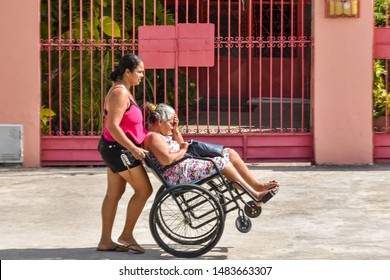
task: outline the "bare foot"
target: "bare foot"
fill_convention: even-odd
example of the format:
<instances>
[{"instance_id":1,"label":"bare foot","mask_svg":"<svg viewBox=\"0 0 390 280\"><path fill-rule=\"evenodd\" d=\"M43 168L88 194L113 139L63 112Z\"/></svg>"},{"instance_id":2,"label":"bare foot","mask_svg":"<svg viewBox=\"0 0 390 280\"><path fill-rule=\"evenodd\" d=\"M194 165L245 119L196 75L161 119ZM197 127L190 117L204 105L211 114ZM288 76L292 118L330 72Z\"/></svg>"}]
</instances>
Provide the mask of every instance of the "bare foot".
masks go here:
<instances>
[{"instance_id":1,"label":"bare foot","mask_svg":"<svg viewBox=\"0 0 390 280\"><path fill-rule=\"evenodd\" d=\"M278 187L281 185L279 183L275 181L272 181L268 183L262 183L255 189L259 192L268 192L268 191Z\"/></svg>"},{"instance_id":2,"label":"bare foot","mask_svg":"<svg viewBox=\"0 0 390 280\"><path fill-rule=\"evenodd\" d=\"M133 237L129 238L125 238L119 237L117 241L121 244L135 244L137 243L135 239Z\"/></svg>"},{"instance_id":3,"label":"bare foot","mask_svg":"<svg viewBox=\"0 0 390 280\"><path fill-rule=\"evenodd\" d=\"M259 192L257 197L257 201L255 201L256 206L260 207L264 204L275 195L279 188L280 187L275 187L273 188L263 192Z\"/></svg>"},{"instance_id":4,"label":"bare foot","mask_svg":"<svg viewBox=\"0 0 390 280\"><path fill-rule=\"evenodd\" d=\"M274 191L278 189L280 187L275 187L268 189L264 191L258 192L256 195L257 200L261 200L266 194L272 191Z\"/></svg>"}]
</instances>

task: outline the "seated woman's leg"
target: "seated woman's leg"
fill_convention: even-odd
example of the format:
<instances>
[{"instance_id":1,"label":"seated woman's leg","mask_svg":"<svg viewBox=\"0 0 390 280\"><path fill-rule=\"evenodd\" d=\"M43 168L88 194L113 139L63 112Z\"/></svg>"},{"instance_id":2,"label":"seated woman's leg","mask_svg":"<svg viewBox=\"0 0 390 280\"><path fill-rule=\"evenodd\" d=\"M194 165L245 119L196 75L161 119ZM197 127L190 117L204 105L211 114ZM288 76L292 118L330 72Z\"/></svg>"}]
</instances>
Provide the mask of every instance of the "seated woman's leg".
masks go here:
<instances>
[{"instance_id":1,"label":"seated woman's leg","mask_svg":"<svg viewBox=\"0 0 390 280\"><path fill-rule=\"evenodd\" d=\"M264 195L270 191L271 190L265 190L259 191L257 190L249 184L247 182L241 175L235 167L231 162L229 162L222 171L223 175L227 178L228 181L237 181L241 183L257 200L261 200L261 199ZM238 188L239 188L239 186L233 183L233 187Z\"/></svg>"},{"instance_id":2,"label":"seated woman's leg","mask_svg":"<svg viewBox=\"0 0 390 280\"><path fill-rule=\"evenodd\" d=\"M245 163L239 155L234 149L230 148L229 149L229 157L230 161L233 165L237 171L248 184L252 186L255 190L259 192L263 192L272 189L279 186L279 183L275 182L265 183L260 182L257 178L255 178Z\"/></svg>"}]
</instances>

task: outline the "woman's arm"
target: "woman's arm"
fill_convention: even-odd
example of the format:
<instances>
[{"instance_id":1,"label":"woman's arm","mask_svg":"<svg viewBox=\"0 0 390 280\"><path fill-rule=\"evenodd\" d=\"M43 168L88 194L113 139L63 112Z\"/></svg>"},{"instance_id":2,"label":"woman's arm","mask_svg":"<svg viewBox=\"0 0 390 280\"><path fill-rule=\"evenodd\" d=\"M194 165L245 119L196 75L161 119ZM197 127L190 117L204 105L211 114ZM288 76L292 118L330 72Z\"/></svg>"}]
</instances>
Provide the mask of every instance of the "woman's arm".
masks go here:
<instances>
[{"instance_id":1,"label":"woman's arm","mask_svg":"<svg viewBox=\"0 0 390 280\"><path fill-rule=\"evenodd\" d=\"M184 143L185 142L180 132L179 127L179 120L177 114L175 114L173 121L174 121L172 127L173 127L171 133L172 131L172 139L179 143L181 147L183 142Z\"/></svg>"},{"instance_id":2,"label":"woman's arm","mask_svg":"<svg viewBox=\"0 0 390 280\"><path fill-rule=\"evenodd\" d=\"M176 141L180 145L180 149L184 149L186 154L187 150L188 152L189 143L185 141L179 129L179 120L177 114L175 114L174 119L172 131L172 139Z\"/></svg>"},{"instance_id":3,"label":"woman's arm","mask_svg":"<svg viewBox=\"0 0 390 280\"><path fill-rule=\"evenodd\" d=\"M184 142L180 145L180 150L175 152L171 152L168 144L161 135L155 132L151 132L145 137L144 143L145 149L149 150L157 159L161 165L166 166L182 158L186 154L188 147L188 143Z\"/></svg>"}]
</instances>

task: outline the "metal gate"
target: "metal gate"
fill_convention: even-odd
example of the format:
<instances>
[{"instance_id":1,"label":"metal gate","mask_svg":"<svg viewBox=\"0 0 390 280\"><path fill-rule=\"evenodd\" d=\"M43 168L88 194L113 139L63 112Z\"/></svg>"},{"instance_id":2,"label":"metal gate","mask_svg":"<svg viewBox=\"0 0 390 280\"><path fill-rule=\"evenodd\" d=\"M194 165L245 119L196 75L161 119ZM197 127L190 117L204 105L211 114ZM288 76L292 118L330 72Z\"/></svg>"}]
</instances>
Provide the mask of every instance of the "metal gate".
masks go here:
<instances>
[{"instance_id":1,"label":"metal gate","mask_svg":"<svg viewBox=\"0 0 390 280\"><path fill-rule=\"evenodd\" d=\"M200 138L234 147L247 162L312 161L313 155L310 121L311 29L311 0L202 0L41 0L42 107L41 113L42 147L42 165L90 165L103 164L95 148L103 127L102 110L104 96L111 84L107 77L120 57L127 52L139 54L145 63L146 70L144 83L132 90L140 104L148 101L169 103L179 111L184 138Z\"/></svg>"},{"instance_id":2,"label":"metal gate","mask_svg":"<svg viewBox=\"0 0 390 280\"><path fill-rule=\"evenodd\" d=\"M389 73L390 69L390 21L389 17L390 13L390 0L374 0L374 18L375 22L374 35L374 61L373 106L374 104L373 110L374 118L373 122L375 134L374 135L374 161L378 163L390 163L390 81L390 77Z\"/></svg>"}]
</instances>

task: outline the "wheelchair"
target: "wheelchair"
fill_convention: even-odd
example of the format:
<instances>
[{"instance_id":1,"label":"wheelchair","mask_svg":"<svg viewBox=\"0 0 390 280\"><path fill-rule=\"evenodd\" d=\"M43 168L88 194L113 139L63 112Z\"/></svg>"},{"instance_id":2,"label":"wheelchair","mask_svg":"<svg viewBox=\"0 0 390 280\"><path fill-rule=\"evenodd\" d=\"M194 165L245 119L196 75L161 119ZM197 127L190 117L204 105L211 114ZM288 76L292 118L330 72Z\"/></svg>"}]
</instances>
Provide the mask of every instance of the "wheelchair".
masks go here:
<instances>
[{"instance_id":1,"label":"wheelchair","mask_svg":"<svg viewBox=\"0 0 390 280\"><path fill-rule=\"evenodd\" d=\"M144 163L147 169L151 171L159 180L162 184L157 192L149 214L149 224L151 233L156 243L167 253L180 258L193 258L198 257L210 251L218 242L223 234L226 214L236 210L238 214L235 224L238 230L243 233L250 232L252 225L250 218L256 218L261 214L262 210L261 206L257 206L255 202L267 202L276 192L269 192L261 201L257 201L253 196L240 182L234 181L229 182L219 170L211 158L200 158L188 155L164 168L169 168L190 157L213 162L216 172L209 176L190 183L171 186L164 178L147 152ZM237 185L240 190L234 188L233 184Z\"/></svg>"}]
</instances>

